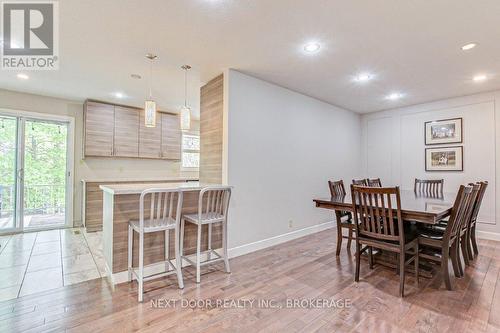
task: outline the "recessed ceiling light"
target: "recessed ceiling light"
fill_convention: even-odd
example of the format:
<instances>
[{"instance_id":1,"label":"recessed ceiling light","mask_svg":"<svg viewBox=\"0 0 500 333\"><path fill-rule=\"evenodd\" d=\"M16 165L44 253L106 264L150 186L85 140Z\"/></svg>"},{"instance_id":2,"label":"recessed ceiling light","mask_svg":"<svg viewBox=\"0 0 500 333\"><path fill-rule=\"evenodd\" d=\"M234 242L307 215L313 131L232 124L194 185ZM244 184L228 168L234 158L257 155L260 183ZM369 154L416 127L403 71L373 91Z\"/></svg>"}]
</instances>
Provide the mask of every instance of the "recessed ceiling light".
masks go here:
<instances>
[{"instance_id":1,"label":"recessed ceiling light","mask_svg":"<svg viewBox=\"0 0 500 333\"><path fill-rule=\"evenodd\" d=\"M121 99L125 97L125 95L121 92L118 92L114 93L114 96L117 98Z\"/></svg>"},{"instance_id":2,"label":"recessed ceiling light","mask_svg":"<svg viewBox=\"0 0 500 333\"><path fill-rule=\"evenodd\" d=\"M26 74L21 73L17 74L17 78L24 80L30 79L28 78L30 77Z\"/></svg>"},{"instance_id":3,"label":"recessed ceiling light","mask_svg":"<svg viewBox=\"0 0 500 333\"><path fill-rule=\"evenodd\" d=\"M357 82L365 82L370 81L373 77L373 75L369 73L361 73L357 75L354 80Z\"/></svg>"},{"instance_id":4,"label":"recessed ceiling light","mask_svg":"<svg viewBox=\"0 0 500 333\"><path fill-rule=\"evenodd\" d=\"M403 94L395 92L396 93L392 93L386 96L386 99L389 100L397 100L403 97Z\"/></svg>"},{"instance_id":5,"label":"recessed ceiling light","mask_svg":"<svg viewBox=\"0 0 500 333\"><path fill-rule=\"evenodd\" d=\"M131 78L136 79L141 79L142 78L141 75L137 74L131 74Z\"/></svg>"},{"instance_id":6,"label":"recessed ceiling light","mask_svg":"<svg viewBox=\"0 0 500 333\"><path fill-rule=\"evenodd\" d=\"M461 48L463 51L467 51L472 49L476 47L477 45L477 43L469 43L467 44L462 46Z\"/></svg>"},{"instance_id":7,"label":"recessed ceiling light","mask_svg":"<svg viewBox=\"0 0 500 333\"><path fill-rule=\"evenodd\" d=\"M321 46L319 43L315 42L311 42L304 45L304 51L306 51L308 53L316 53L320 50Z\"/></svg>"},{"instance_id":8,"label":"recessed ceiling light","mask_svg":"<svg viewBox=\"0 0 500 333\"><path fill-rule=\"evenodd\" d=\"M479 82L484 81L487 79L487 76L482 74L478 75L477 75L473 77L473 79L475 82Z\"/></svg>"}]
</instances>

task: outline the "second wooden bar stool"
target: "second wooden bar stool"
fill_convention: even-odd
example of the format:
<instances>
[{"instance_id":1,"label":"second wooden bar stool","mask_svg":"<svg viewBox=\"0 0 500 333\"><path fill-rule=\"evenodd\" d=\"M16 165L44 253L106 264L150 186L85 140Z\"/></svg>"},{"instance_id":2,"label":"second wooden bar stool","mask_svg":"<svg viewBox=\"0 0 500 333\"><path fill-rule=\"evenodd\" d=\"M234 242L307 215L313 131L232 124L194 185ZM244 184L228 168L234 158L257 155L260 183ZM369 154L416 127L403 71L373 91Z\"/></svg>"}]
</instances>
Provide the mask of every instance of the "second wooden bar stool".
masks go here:
<instances>
[{"instance_id":1,"label":"second wooden bar stool","mask_svg":"<svg viewBox=\"0 0 500 333\"><path fill-rule=\"evenodd\" d=\"M200 266L224 260L225 266L225 272L230 273L227 248L227 216L231 192L231 187L227 186L211 186L205 188L200 191L198 205L198 213L183 215L181 225L181 238L180 249L181 257L196 268L196 283L200 283ZM191 259L184 255L184 231L186 222L197 225L197 230L196 261L192 261ZM216 252L212 247L212 224L221 224L222 228L222 254ZM208 226L208 242L206 251L201 252L202 228L203 224ZM207 260L201 262L201 254L207 254ZM214 254L214 259L211 258Z\"/></svg>"}]
</instances>

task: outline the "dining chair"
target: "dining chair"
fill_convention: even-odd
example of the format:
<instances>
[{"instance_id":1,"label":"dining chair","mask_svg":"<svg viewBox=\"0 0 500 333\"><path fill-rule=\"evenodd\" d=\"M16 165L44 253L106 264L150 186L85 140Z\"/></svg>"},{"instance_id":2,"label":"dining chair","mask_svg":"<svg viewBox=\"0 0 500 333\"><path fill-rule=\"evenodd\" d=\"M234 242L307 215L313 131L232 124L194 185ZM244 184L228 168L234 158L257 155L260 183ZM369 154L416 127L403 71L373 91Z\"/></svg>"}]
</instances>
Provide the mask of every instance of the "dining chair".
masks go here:
<instances>
[{"instance_id":1,"label":"dining chair","mask_svg":"<svg viewBox=\"0 0 500 333\"><path fill-rule=\"evenodd\" d=\"M355 235L354 226L352 222L352 213L345 211L335 211L337 226L337 242L336 255L339 256L341 249L342 241L344 238L348 238L347 247L348 251L351 247L351 242ZM346 193L344 185L343 180L337 181L328 181L331 197L345 197ZM344 236L342 230L343 228L348 230L348 236Z\"/></svg>"},{"instance_id":2,"label":"dining chair","mask_svg":"<svg viewBox=\"0 0 500 333\"><path fill-rule=\"evenodd\" d=\"M368 186L367 179L353 179L352 182L353 185L364 186Z\"/></svg>"},{"instance_id":3,"label":"dining chair","mask_svg":"<svg viewBox=\"0 0 500 333\"><path fill-rule=\"evenodd\" d=\"M419 230L418 242L421 250L419 254L420 258L434 262L440 265L442 275L447 289L452 290L451 282L448 267L448 261L451 259L455 276L459 277L462 275L460 267L459 256L459 235L460 229L466 218L468 208L472 195L472 186L467 186L461 185L454 203L449 221L446 225L444 232L442 231L429 228Z\"/></svg>"},{"instance_id":4,"label":"dining chair","mask_svg":"<svg viewBox=\"0 0 500 333\"><path fill-rule=\"evenodd\" d=\"M180 249L181 257L196 268L196 283L200 283L200 266L220 261L224 261L226 273L230 273L229 261L227 247L227 216L231 194L231 187L227 186L211 186L203 188L200 192L198 203L198 213L183 215L181 222L181 242ZM193 262L189 257L184 255L184 231L186 222L197 225L197 242L195 254L196 258ZM219 223L222 227L222 255L212 248L212 226ZM207 250L201 253L202 229L203 225L208 225L207 246ZM207 260L201 262L201 256L206 254ZM214 254L214 259L211 258Z\"/></svg>"},{"instance_id":5,"label":"dining chair","mask_svg":"<svg viewBox=\"0 0 500 333\"><path fill-rule=\"evenodd\" d=\"M139 203L139 220L130 220L128 228L128 281L131 282L134 275L138 283L138 301L142 303L144 291L143 285L145 281L173 274L177 274L178 285L180 289L184 288L182 273L182 268L180 252L179 233L182 206L183 202L183 193L178 189L170 189L154 188L145 190L141 193ZM145 252L144 239L145 234L156 232L164 232L164 252L165 272L144 276L144 253ZM137 232L139 236L139 247L138 268L133 268L133 254L134 232ZM174 230L175 234L175 242L174 246L175 258L175 266L170 259L169 242L170 230ZM149 207L149 216L145 217L146 209L146 203Z\"/></svg>"},{"instance_id":6,"label":"dining chair","mask_svg":"<svg viewBox=\"0 0 500 333\"><path fill-rule=\"evenodd\" d=\"M471 200L469 202L466 215L466 220L462 223L459 234L461 251L463 256L465 265L469 267L472 254L469 252L470 250L468 241L470 240L469 234L471 226L472 216L478 195L480 190L481 184L477 183L478 184L469 184L469 186L472 186ZM463 276L463 272L460 265L461 272Z\"/></svg>"},{"instance_id":7,"label":"dining chair","mask_svg":"<svg viewBox=\"0 0 500 333\"><path fill-rule=\"evenodd\" d=\"M469 254L472 256L469 258L473 259L473 255L478 255L478 248L476 238L476 224L478 215L484 196L488 183L487 181L483 181L478 183L480 184L480 189L475 202L473 212L471 218L469 231L468 236L467 244L469 248ZM470 249L470 245L472 245L472 249Z\"/></svg>"},{"instance_id":8,"label":"dining chair","mask_svg":"<svg viewBox=\"0 0 500 333\"><path fill-rule=\"evenodd\" d=\"M370 187L382 187L382 184L380 178L375 178L373 179L367 179L367 185Z\"/></svg>"},{"instance_id":9,"label":"dining chair","mask_svg":"<svg viewBox=\"0 0 500 333\"><path fill-rule=\"evenodd\" d=\"M419 179L415 178L414 183L414 192L417 194L423 194L429 196L443 196L444 179Z\"/></svg>"},{"instance_id":10,"label":"dining chair","mask_svg":"<svg viewBox=\"0 0 500 333\"><path fill-rule=\"evenodd\" d=\"M419 245L417 235L405 234L401 211L401 204L399 187L389 187L385 188L367 187L351 185L351 191L354 214L354 222L356 233L356 257L355 282L359 281L361 254L368 249L369 267L373 268L372 248L374 248L395 253L398 255L400 282L399 296L404 297L405 269L407 265L413 262L415 267L416 282L418 286L419 272ZM408 253L409 258L405 259Z\"/></svg>"}]
</instances>

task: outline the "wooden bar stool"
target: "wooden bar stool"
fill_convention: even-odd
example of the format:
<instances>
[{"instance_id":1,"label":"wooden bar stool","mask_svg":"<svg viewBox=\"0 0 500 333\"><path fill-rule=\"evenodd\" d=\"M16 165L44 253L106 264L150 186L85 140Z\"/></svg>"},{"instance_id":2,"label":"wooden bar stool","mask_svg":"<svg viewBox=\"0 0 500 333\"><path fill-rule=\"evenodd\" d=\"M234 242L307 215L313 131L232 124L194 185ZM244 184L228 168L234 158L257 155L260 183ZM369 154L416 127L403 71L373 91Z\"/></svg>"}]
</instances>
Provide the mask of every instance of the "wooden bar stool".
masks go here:
<instances>
[{"instance_id":1,"label":"wooden bar stool","mask_svg":"<svg viewBox=\"0 0 500 333\"><path fill-rule=\"evenodd\" d=\"M156 188L144 190L141 194L140 199L140 204L139 220L130 220L128 231L128 281L131 282L134 275L138 283L138 301L143 302L143 283L148 280L173 274L177 274L179 288L184 288L182 273L182 263L180 253L180 244L179 240L180 230L180 222L183 199L183 193L178 189L165 189ZM165 272L154 274L147 276L144 275L144 234L154 232L165 232ZM133 258L133 232L139 233L139 265L137 269L132 268ZM175 266L169 258L169 230L175 230ZM148 218L145 218L145 201L149 197L150 210ZM175 207L175 216L173 215Z\"/></svg>"},{"instance_id":2,"label":"wooden bar stool","mask_svg":"<svg viewBox=\"0 0 500 333\"><path fill-rule=\"evenodd\" d=\"M227 186L210 186L201 190L199 196L198 213L183 215L181 223L181 242L180 249L181 257L196 268L196 283L200 283L200 266L223 260L225 265L225 272L230 273L227 249L227 215L231 193L231 187ZM184 244L184 236L185 222L194 223L197 227L197 231L196 262L192 261L188 256L184 256L183 250ZM212 247L212 224L220 223L222 226L222 255L216 252ZM201 233L203 225L208 225L208 243L206 251L201 252ZM207 254L207 260L201 263L201 254ZM216 258L212 259L213 254Z\"/></svg>"}]
</instances>

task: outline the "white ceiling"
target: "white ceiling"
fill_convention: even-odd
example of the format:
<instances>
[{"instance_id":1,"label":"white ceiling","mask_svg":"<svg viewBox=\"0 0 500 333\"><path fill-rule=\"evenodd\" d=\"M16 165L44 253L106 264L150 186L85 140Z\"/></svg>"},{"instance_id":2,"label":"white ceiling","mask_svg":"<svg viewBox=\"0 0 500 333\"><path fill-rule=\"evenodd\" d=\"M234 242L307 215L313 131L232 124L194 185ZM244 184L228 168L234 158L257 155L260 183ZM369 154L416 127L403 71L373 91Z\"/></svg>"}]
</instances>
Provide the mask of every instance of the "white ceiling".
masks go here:
<instances>
[{"instance_id":1,"label":"white ceiling","mask_svg":"<svg viewBox=\"0 0 500 333\"><path fill-rule=\"evenodd\" d=\"M188 63L194 67L190 75L190 102L197 116L199 109L199 86L227 68L232 68L353 111L363 113L485 91L500 89L500 0L435 0L431 1L365 0L151 0L60 0L60 70L55 72L32 72L28 81L17 80L14 72L0 71L0 88L24 91L79 100L87 98L115 101L125 104L141 105L148 92L148 66L144 54L150 51L161 56L155 66L153 94L163 109L177 109L183 102L183 74L179 66ZM352 75L365 71L375 73L375 80L365 84L352 82ZM317 55L303 54L303 44L312 40L320 41L322 48ZM394 91L404 92L405 96L401 101L386 101L383 96ZM489 80L481 83L473 82L471 77L480 73L488 74ZM467 53L459 48L472 40L480 45ZM117 91L125 93L129 98L117 101L112 94ZM131 72L143 75L143 80L130 79Z\"/></svg>"}]
</instances>

